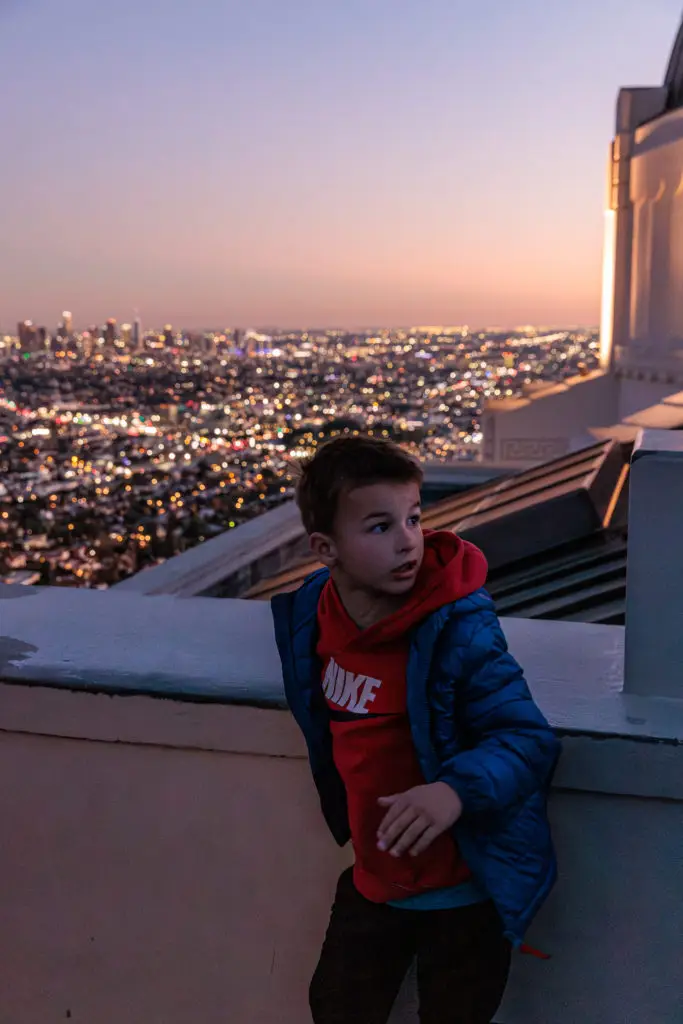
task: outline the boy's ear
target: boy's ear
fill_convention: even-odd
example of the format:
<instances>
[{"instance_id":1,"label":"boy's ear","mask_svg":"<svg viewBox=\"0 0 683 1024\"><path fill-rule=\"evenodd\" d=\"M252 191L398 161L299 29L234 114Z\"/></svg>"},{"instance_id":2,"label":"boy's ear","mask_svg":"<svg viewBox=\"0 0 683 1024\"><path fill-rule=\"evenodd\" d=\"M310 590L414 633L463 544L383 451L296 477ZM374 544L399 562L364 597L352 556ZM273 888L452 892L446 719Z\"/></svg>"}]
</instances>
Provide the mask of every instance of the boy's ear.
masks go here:
<instances>
[{"instance_id":1,"label":"boy's ear","mask_svg":"<svg viewBox=\"0 0 683 1024\"><path fill-rule=\"evenodd\" d=\"M331 569L337 564L337 552L335 544L330 536L317 532L310 535L309 540L310 549L312 553L322 564Z\"/></svg>"}]
</instances>

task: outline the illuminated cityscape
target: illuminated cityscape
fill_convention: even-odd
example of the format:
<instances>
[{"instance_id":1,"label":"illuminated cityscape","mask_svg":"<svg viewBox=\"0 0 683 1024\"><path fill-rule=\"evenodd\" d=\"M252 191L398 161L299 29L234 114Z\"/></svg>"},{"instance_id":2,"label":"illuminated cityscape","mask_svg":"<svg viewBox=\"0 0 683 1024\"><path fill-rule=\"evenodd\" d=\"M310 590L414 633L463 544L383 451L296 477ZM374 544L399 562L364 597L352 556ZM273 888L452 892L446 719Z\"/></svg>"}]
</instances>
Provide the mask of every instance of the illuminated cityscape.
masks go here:
<instances>
[{"instance_id":1,"label":"illuminated cityscape","mask_svg":"<svg viewBox=\"0 0 683 1024\"><path fill-rule=\"evenodd\" d=\"M427 461L475 460L481 447L480 414L487 399L516 396L537 380L559 380L594 369L598 358L598 331L520 328L512 331L433 327L363 331L175 331L171 325L144 333L139 318L120 326L111 317L101 326L74 333L72 314L65 311L55 331L23 321L14 334L0 335L0 576L6 582L105 587L241 523L291 497L297 462L324 440L345 431L364 431L401 441Z\"/></svg>"}]
</instances>

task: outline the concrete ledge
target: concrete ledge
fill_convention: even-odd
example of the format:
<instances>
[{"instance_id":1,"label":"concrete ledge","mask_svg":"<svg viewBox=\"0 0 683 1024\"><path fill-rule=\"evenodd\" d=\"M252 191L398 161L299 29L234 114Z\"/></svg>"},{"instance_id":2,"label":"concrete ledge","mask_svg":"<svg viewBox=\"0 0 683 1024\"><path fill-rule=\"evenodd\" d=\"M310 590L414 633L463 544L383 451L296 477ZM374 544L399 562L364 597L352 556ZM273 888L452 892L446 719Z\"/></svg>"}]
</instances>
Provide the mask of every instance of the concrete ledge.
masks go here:
<instances>
[{"instance_id":1,"label":"concrete ledge","mask_svg":"<svg viewBox=\"0 0 683 1024\"><path fill-rule=\"evenodd\" d=\"M683 540L680 527L680 510L683 504L683 435L680 431L643 430L634 450L630 482L626 614L625 689L629 694L645 696L657 694L671 698L683 698L681 667L683 660L683 632L681 628L681 561L683 557Z\"/></svg>"},{"instance_id":2,"label":"concrete ledge","mask_svg":"<svg viewBox=\"0 0 683 1024\"><path fill-rule=\"evenodd\" d=\"M12 585L4 583L0 583L0 600L6 600L30 596L35 588L31 587Z\"/></svg>"},{"instance_id":3,"label":"concrete ledge","mask_svg":"<svg viewBox=\"0 0 683 1024\"><path fill-rule=\"evenodd\" d=\"M3 603L0 645L1 729L107 742L179 746L280 757L304 757L303 744L288 716L276 714L286 706L269 605L237 600L185 599L166 596L151 598L131 594L38 588L30 591L32 599ZM565 737L565 751L556 780L557 787L597 792L683 799L683 700L622 693L624 629L616 627L514 619L503 623L512 651L524 666L533 694L555 728ZM226 714L237 705L248 726L249 743L245 747L237 717ZM259 716L258 709L271 709L271 716Z\"/></svg>"},{"instance_id":4,"label":"concrete ledge","mask_svg":"<svg viewBox=\"0 0 683 1024\"><path fill-rule=\"evenodd\" d=\"M256 708L247 706L160 699L135 694L127 696L69 690L64 688L4 683L0 683L0 733L99 743L305 761L307 755L303 739L291 716L283 709ZM584 735L564 735L564 753L555 778L555 789L683 801L683 745L677 742Z\"/></svg>"},{"instance_id":5,"label":"concrete ledge","mask_svg":"<svg viewBox=\"0 0 683 1024\"><path fill-rule=\"evenodd\" d=\"M632 462L635 463L643 459L656 457L675 460L678 466L683 456L683 437L680 432L672 431L668 429L644 429L640 432L632 454ZM664 401L678 408L682 406L679 393Z\"/></svg>"},{"instance_id":6,"label":"concrete ledge","mask_svg":"<svg viewBox=\"0 0 683 1024\"><path fill-rule=\"evenodd\" d=\"M280 664L275 644L269 605L244 601L216 601L206 598L147 597L113 591L102 592L53 588L31 588L32 599L4 603L0 615L0 679L111 693L141 693L174 698L283 706Z\"/></svg>"},{"instance_id":7,"label":"concrete ledge","mask_svg":"<svg viewBox=\"0 0 683 1024\"><path fill-rule=\"evenodd\" d=\"M287 555L289 548L301 542L304 535L298 510L294 502L288 501L282 505L189 550L156 567L143 571L116 585L115 591L151 595L170 594L187 597L210 593L231 579L247 572L251 583L250 569L261 561L269 560L269 570L274 573ZM274 557L277 564L271 565Z\"/></svg>"},{"instance_id":8,"label":"concrete ledge","mask_svg":"<svg viewBox=\"0 0 683 1024\"><path fill-rule=\"evenodd\" d=\"M57 688L0 683L0 732L111 744L139 746L251 756L305 760L306 751L302 736L292 717L283 710L163 700L137 695L122 697L102 693L78 692Z\"/></svg>"},{"instance_id":9,"label":"concrete ledge","mask_svg":"<svg viewBox=\"0 0 683 1024\"><path fill-rule=\"evenodd\" d=\"M594 736L563 736L563 754L554 781L554 789L616 796L683 801L683 744L676 742L638 741L634 739L606 738Z\"/></svg>"}]
</instances>

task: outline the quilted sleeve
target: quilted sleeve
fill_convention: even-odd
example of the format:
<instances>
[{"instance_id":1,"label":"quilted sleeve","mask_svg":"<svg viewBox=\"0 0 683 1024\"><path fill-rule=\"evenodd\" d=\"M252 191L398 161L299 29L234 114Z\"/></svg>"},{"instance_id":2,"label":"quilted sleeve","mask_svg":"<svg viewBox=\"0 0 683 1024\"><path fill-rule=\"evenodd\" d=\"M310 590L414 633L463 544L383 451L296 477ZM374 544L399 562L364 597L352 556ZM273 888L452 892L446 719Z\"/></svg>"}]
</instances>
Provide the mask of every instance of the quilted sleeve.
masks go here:
<instances>
[{"instance_id":1,"label":"quilted sleeve","mask_svg":"<svg viewBox=\"0 0 683 1024\"><path fill-rule=\"evenodd\" d=\"M456 687L456 705L468 746L443 763L439 779L452 787L462 800L465 814L505 813L522 804L535 792L547 786L560 753L560 744L531 695L521 668L509 651L492 602L488 598L485 606L475 601L471 610L455 617L446 629L439 652L438 669L441 684Z\"/></svg>"}]
</instances>

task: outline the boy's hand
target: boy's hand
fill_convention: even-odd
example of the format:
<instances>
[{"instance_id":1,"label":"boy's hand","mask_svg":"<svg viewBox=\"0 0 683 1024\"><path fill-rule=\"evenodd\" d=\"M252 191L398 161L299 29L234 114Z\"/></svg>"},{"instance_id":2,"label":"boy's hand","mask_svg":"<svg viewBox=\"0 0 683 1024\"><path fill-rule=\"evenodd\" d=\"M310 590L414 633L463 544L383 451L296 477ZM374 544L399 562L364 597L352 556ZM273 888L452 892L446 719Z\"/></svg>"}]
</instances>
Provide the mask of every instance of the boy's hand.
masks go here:
<instances>
[{"instance_id":1,"label":"boy's hand","mask_svg":"<svg viewBox=\"0 0 683 1024\"><path fill-rule=\"evenodd\" d=\"M397 857L408 851L414 857L426 850L433 841L459 819L463 810L462 802L455 791L444 782L436 782L431 784L416 787L400 794L378 799L380 806L389 808L378 830L378 848Z\"/></svg>"}]
</instances>

